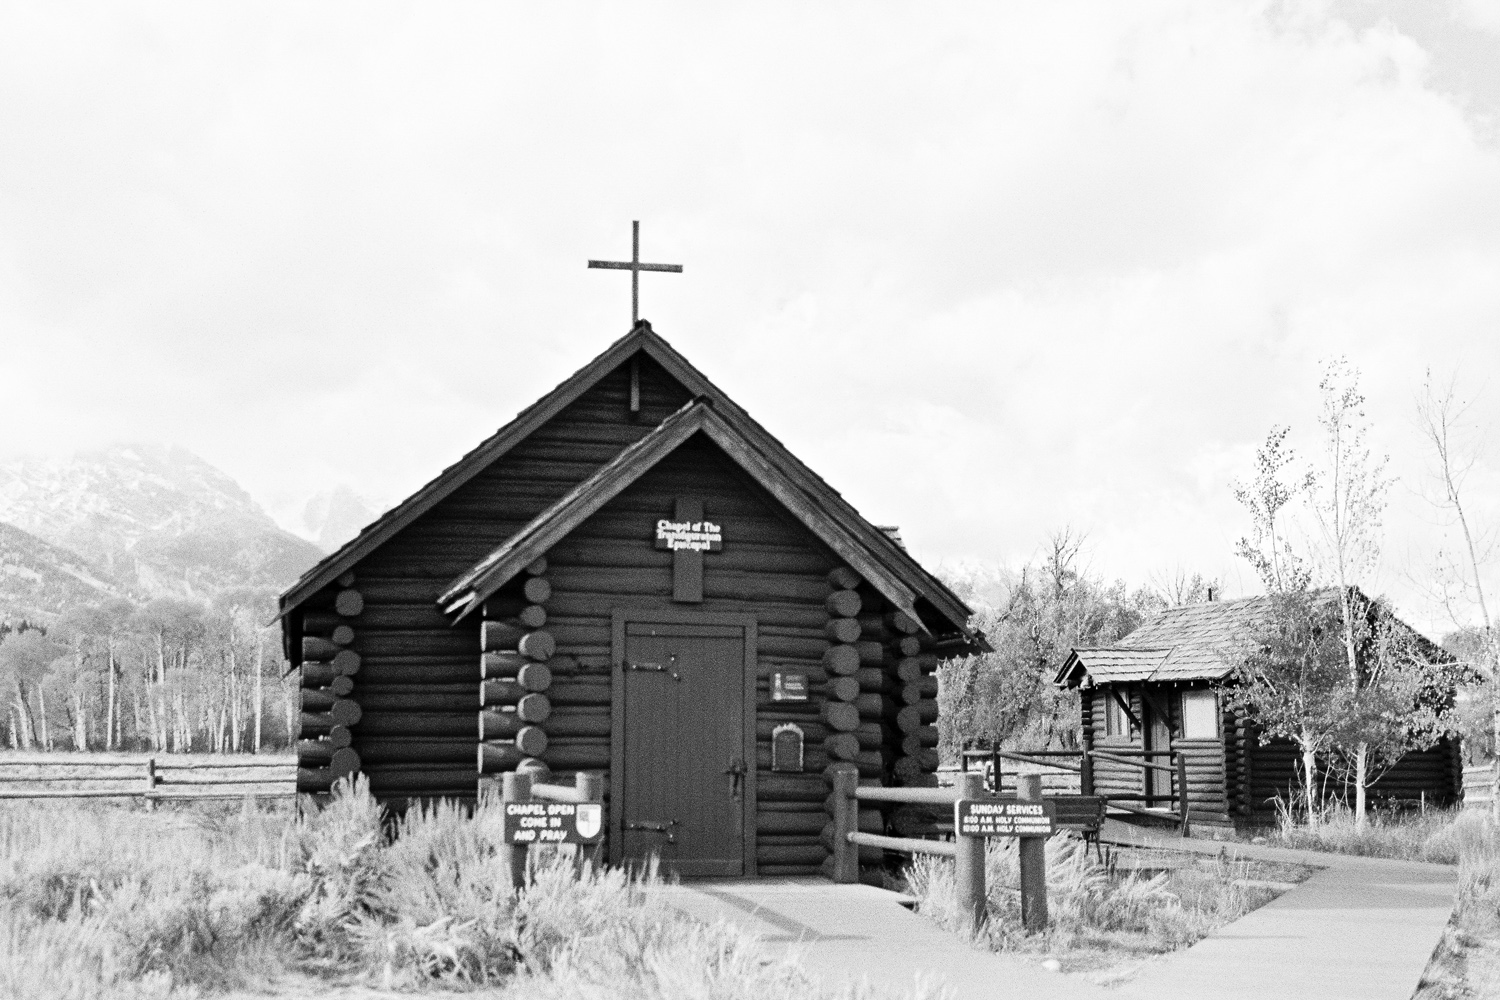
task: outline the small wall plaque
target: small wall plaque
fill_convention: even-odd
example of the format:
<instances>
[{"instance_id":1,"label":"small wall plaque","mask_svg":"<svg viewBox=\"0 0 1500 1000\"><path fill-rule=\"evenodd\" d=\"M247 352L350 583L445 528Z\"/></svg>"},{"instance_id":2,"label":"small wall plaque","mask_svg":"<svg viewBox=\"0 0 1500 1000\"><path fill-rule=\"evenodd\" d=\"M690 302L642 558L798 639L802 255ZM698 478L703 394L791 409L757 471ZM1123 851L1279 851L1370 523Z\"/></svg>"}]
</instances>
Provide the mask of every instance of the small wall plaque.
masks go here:
<instances>
[{"instance_id":1,"label":"small wall plaque","mask_svg":"<svg viewBox=\"0 0 1500 1000\"><path fill-rule=\"evenodd\" d=\"M801 772L803 768L804 733L800 727L793 723L783 723L773 729L771 752L772 772Z\"/></svg>"},{"instance_id":2,"label":"small wall plaque","mask_svg":"<svg viewBox=\"0 0 1500 1000\"><path fill-rule=\"evenodd\" d=\"M771 697L774 702L804 702L808 700L808 686L807 677L804 673L779 671L772 674Z\"/></svg>"}]
</instances>

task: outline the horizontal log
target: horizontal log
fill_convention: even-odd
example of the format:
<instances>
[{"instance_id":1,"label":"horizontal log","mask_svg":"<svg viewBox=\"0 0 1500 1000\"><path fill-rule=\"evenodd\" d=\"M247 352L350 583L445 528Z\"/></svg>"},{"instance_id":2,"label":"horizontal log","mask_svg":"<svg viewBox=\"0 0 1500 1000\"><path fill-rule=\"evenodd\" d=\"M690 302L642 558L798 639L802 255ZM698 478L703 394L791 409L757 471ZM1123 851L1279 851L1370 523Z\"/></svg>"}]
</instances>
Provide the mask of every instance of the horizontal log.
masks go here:
<instances>
[{"instance_id":1,"label":"horizontal log","mask_svg":"<svg viewBox=\"0 0 1500 1000\"><path fill-rule=\"evenodd\" d=\"M925 674L930 673L936 669L936 658L926 656L903 656L897 660L896 671L898 678L905 683L911 683L919 681Z\"/></svg>"},{"instance_id":2,"label":"horizontal log","mask_svg":"<svg viewBox=\"0 0 1500 1000\"><path fill-rule=\"evenodd\" d=\"M327 766L331 760L336 748L330 743L324 740L300 740L297 745L297 756L298 766L304 768L314 768Z\"/></svg>"},{"instance_id":3,"label":"horizontal log","mask_svg":"<svg viewBox=\"0 0 1500 1000\"><path fill-rule=\"evenodd\" d=\"M593 743L564 743L555 740L548 748L542 759L555 770L585 770L610 768L611 764L611 750L607 742Z\"/></svg>"},{"instance_id":4,"label":"horizontal log","mask_svg":"<svg viewBox=\"0 0 1500 1000\"><path fill-rule=\"evenodd\" d=\"M522 594L530 604L539 605L545 604L552 592L552 587L548 580L539 576L533 576L526 580L522 586Z\"/></svg>"},{"instance_id":5,"label":"horizontal log","mask_svg":"<svg viewBox=\"0 0 1500 1000\"><path fill-rule=\"evenodd\" d=\"M531 664L532 669L524 669L515 679L507 678L480 681L480 704L486 706L515 704L527 695L547 691L551 686L552 679L544 664Z\"/></svg>"},{"instance_id":6,"label":"horizontal log","mask_svg":"<svg viewBox=\"0 0 1500 1000\"><path fill-rule=\"evenodd\" d=\"M827 792L823 777L819 774L791 774L775 772L761 772L756 775L756 794L758 802L793 802L806 803L821 802Z\"/></svg>"},{"instance_id":7,"label":"horizontal log","mask_svg":"<svg viewBox=\"0 0 1500 1000\"><path fill-rule=\"evenodd\" d=\"M904 685L901 690L900 697L905 704L914 704L925 699L935 699L937 695L937 680L936 676L928 675L915 682Z\"/></svg>"},{"instance_id":8,"label":"horizontal log","mask_svg":"<svg viewBox=\"0 0 1500 1000\"><path fill-rule=\"evenodd\" d=\"M833 591L826 598L825 605L830 615L846 618L855 618L863 605L859 593L852 589Z\"/></svg>"},{"instance_id":9,"label":"horizontal log","mask_svg":"<svg viewBox=\"0 0 1500 1000\"><path fill-rule=\"evenodd\" d=\"M824 628L824 633L830 641L840 643L854 643L860 640L862 632L860 623L857 619L833 617L828 619Z\"/></svg>"},{"instance_id":10,"label":"horizontal log","mask_svg":"<svg viewBox=\"0 0 1500 1000\"><path fill-rule=\"evenodd\" d=\"M853 702L861 718L875 720L894 715L898 713L901 707L895 700L882 694L860 694Z\"/></svg>"},{"instance_id":11,"label":"horizontal log","mask_svg":"<svg viewBox=\"0 0 1500 1000\"><path fill-rule=\"evenodd\" d=\"M846 566L840 566L829 572L827 576L828 585L836 590L855 590L863 580L855 571Z\"/></svg>"},{"instance_id":12,"label":"horizontal log","mask_svg":"<svg viewBox=\"0 0 1500 1000\"><path fill-rule=\"evenodd\" d=\"M858 651L855 646L847 644L830 646L822 656L822 664L829 675L852 676L860 669L860 660Z\"/></svg>"},{"instance_id":13,"label":"horizontal log","mask_svg":"<svg viewBox=\"0 0 1500 1000\"><path fill-rule=\"evenodd\" d=\"M827 726L832 730L840 732L851 732L858 728L860 721L859 712L853 705L846 703L828 702L823 704L820 710L820 716Z\"/></svg>"},{"instance_id":14,"label":"horizontal log","mask_svg":"<svg viewBox=\"0 0 1500 1000\"><path fill-rule=\"evenodd\" d=\"M892 611L885 614L885 621L889 628L896 632L906 635L918 635L922 630L922 626L918 621L903 611Z\"/></svg>"},{"instance_id":15,"label":"horizontal log","mask_svg":"<svg viewBox=\"0 0 1500 1000\"><path fill-rule=\"evenodd\" d=\"M842 732L829 735L822 741L822 746L830 759L842 761L856 761L862 748L858 739L852 732Z\"/></svg>"},{"instance_id":16,"label":"horizontal log","mask_svg":"<svg viewBox=\"0 0 1500 1000\"><path fill-rule=\"evenodd\" d=\"M452 622L435 603L410 603L409 604L367 605L357 620L361 629L448 629ZM303 628L306 633L327 634L338 644L347 646L348 642L339 642L338 630L353 631L349 621L335 612L310 610L305 613Z\"/></svg>"},{"instance_id":17,"label":"horizontal log","mask_svg":"<svg viewBox=\"0 0 1500 1000\"><path fill-rule=\"evenodd\" d=\"M896 690L897 685L891 673L879 667L861 667L856 671L855 676L861 691L867 693L887 693Z\"/></svg>"},{"instance_id":18,"label":"horizontal log","mask_svg":"<svg viewBox=\"0 0 1500 1000\"><path fill-rule=\"evenodd\" d=\"M809 835L814 843L828 821L827 816L820 810L816 812L756 812L756 830L758 835Z\"/></svg>"},{"instance_id":19,"label":"horizontal log","mask_svg":"<svg viewBox=\"0 0 1500 1000\"><path fill-rule=\"evenodd\" d=\"M935 749L938 744L938 735L935 727L920 727L916 732L903 735L900 744L901 752L906 755L919 755L923 749Z\"/></svg>"},{"instance_id":20,"label":"horizontal log","mask_svg":"<svg viewBox=\"0 0 1500 1000\"><path fill-rule=\"evenodd\" d=\"M860 663L865 666L878 666L883 664L885 659L885 649L880 642L866 641L862 640L854 644Z\"/></svg>"},{"instance_id":21,"label":"horizontal log","mask_svg":"<svg viewBox=\"0 0 1500 1000\"><path fill-rule=\"evenodd\" d=\"M609 737L613 731L609 713L584 715L573 712L556 712L546 721L545 728L551 737Z\"/></svg>"},{"instance_id":22,"label":"horizontal log","mask_svg":"<svg viewBox=\"0 0 1500 1000\"><path fill-rule=\"evenodd\" d=\"M473 740L476 735L476 714L471 710L465 713L425 714L406 712L368 712L359 725L361 742L371 737L465 737Z\"/></svg>"},{"instance_id":23,"label":"horizontal log","mask_svg":"<svg viewBox=\"0 0 1500 1000\"><path fill-rule=\"evenodd\" d=\"M474 655L470 652L450 657L366 657L358 675L360 684L433 684L472 683L475 678Z\"/></svg>"},{"instance_id":24,"label":"horizontal log","mask_svg":"<svg viewBox=\"0 0 1500 1000\"><path fill-rule=\"evenodd\" d=\"M300 667L300 681L302 686L313 688L326 686L338 677L344 676L338 668L332 663L326 663L304 662Z\"/></svg>"},{"instance_id":25,"label":"horizontal log","mask_svg":"<svg viewBox=\"0 0 1500 1000\"><path fill-rule=\"evenodd\" d=\"M556 652L557 644L552 634L545 630L539 630L528 633L520 639L516 650L532 660L541 661L546 661Z\"/></svg>"},{"instance_id":26,"label":"horizontal log","mask_svg":"<svg viewBox=\"0 0 1500 1000\"><path fill-rule=\"evenodd\" d=\"M359 748L360 755L366 767L377 766L413 766L429 764L454 765L470 765L474 760L476 741L472 730L463 737L401 737L362 739Z\"/></svg>"},{"instance_id":27,"label":"horizontal log","mask_svg":"<svg viewBox=\"0 0 1500 1000\"><path fill-rule=\"evenodd\" d=\"M581 677L564 681L555 682L549 690L549 696L554 704L561 706L596 706L609 705L611 701L611 688L608 684L601 685L580 683Z\"/></svg>"},{"instance_id":28,"label":"horizontal log","mask_svg":"<svg viewBox=\"0 0 1500 1000\"><path fill-rule=\"evenodd\" d=\"M493 597L484 602L483 613L486 619L499 620L515 617L519 623L529 629L543 628L547 621L547 611L539 605L529 603L518 597Z\"/></svg>"},{"instance_id":29,"label":"horizontal log","mask_svg":"<svg viewBox=\"0 0 1500 1000\"><path fill-rule=\"evenodd\" d=\"M340 591L335 598L334 607L336 612L343 617L352 617L360 615L364 607L364 600L362 594L357 590L351 588Z\"/></svg>"},{"instance_id":30,"label":"horizontal log","mask_svg":"<svg viewBox=\"0 0 1500 1000\"><path fill-rule=\"evenodd\" d=\"M472 760L468 766L426 766L418 768L402 767L377 768L367 767L365 772L369 779L372 793L381 798L399 794L414 795L474 796L476 791L477 768Z\"/></svg>"},{"instance_id":31,"label":"horizontal log","mask_svg":"<svg viewBox=\"0 0 1500 1000\"><path fill-rule=\"evenodd\" d=\"M925 725L930 725L936 722L938 715L938 709L935 701L924 701L913 705L908 705L900 709L896 716L898 728L904 733L912 732Z\"/></svg>"},{"instance_id":32,"label":"horizontal log","mask_svg":"<svg viewBox=\"0 0 1500 1000\"><path fill-rule=\"evenodd\" d=\"M846 702L854 702L860 695L861 688L858 679L853 676L841 676L830 679L825 686L825 696L829 699Z\"/></svg>"},{"instance_id":33,"label":"horizontal log","mask_svg":"<svg viewBox=\"0 0 1500 1000\"><path fill-rule=\"evenodd\" d=\"M529 756L520 750L514 743L496 741L477 743L477 768L480 774L500 773L515 770L520 763Z\"/></svg>"},{"instance_id":34,"label":"horizontal log","mask_svg":"<svg viewBox=\"0 0 1500 1000\"><path fill-rule=\"evenodd\" d=\"M298 793L310 794L325 793L330 790L334 778L330 769L326 767L314 768L307 768L299 767L297 773L296 789Z\"/></svg>"},{"instance_id":35,"label":"horizontal log","mask_svg":"<svg viewBox=\"0 0 1500 1000\"><path fill-rule=\"evenodd\" d=\"M434 713L455 714L475 711L478 706L473 682L461 685L362 685L357 699L365 713Z\"/></svg>"},{"instance_id":36,"label":"horizontal log","mask_svg":"<svg viewBox=\"0 0 1500 1000\"><path fill-rule=\"evenodd\" d=\"M828 857L828 852L820 844L812 844L804 846L764 845L757 844L756 857L758 870L769 875L768 866L796 866L816 872L816 866Z\"/></svg>"},{"instance_id":37,"label":"horizontal log","mask_svg":"<svg viewBox=\"0 0 1500 1000\"><path fill-rule=\"evenodd\" d=\"M536 558L524 568L524 572L530 576L542 576L547 572L548 566L548 561L545 555Z\"/></svg>"},{"instance_id":38,"label":"horizontal log","mask_svg":"<svg viewBox=\"0 0 1500 1000\"><path fill-rule=\"evenodd\" d=\"M302 712L328 712L339 698L326 689L302 688L300 702Z\"/></svg>"},{"instance_id":39,"label":"horizontal log","mask_svg":"<svg viewBox=\"0 0 1500 1000\"><path fill-rule=\"evenodd\" d=\"M510 622L491 620L481 621L480 634L481 650L485 653L492 653L517 650L518 642L532 630Z\"/></svg>"},{"instance_id":40,"label":"horizontal log","mask_svg":"<svg viewBox=\"0 0 1500 1000\"><path fill-rule=\"evenodd\" d=\"M360 770L361 762L360 756L354 749L345 747L334 751L330 761L329 768L334 780L354 774Z\"/></svg>"},{"instance_id":41,"label":"horizontal log","mask_svg":"<svg viewBox=\"0 0 1500 1000\"><path fill-rule=\"evenodd\" d=\"M330 639L314 635L303 635L301 644L302 658L303 662L327 662L332 660L343 648Z\"/></svg>"}]
</instances>

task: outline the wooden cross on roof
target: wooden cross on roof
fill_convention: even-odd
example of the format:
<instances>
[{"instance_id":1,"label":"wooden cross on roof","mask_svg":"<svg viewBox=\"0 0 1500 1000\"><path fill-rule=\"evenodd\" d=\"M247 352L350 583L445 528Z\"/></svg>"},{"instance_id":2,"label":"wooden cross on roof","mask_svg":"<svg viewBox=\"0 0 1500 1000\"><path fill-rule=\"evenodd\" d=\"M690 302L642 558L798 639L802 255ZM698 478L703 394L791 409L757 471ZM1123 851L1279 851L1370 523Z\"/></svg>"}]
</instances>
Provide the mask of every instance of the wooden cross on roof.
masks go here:
<instances>
[{"instance_id":1,"label":"wooden cross on roof","mask_svg":"<svg viewBox=\"0 0 1500 1000\"><path fill-rule=\"evenodd\" d=\"M633 252L631 261L611 261L589 260L587 267L592 268L631 270L632 274L632 329L639 321L639 307L638 280L640 271L658 271L680 273L684 270L681 265L670 264L642 263L639 259L639 220L632 222L633 232Z\"/></svg>"}]
</instances>

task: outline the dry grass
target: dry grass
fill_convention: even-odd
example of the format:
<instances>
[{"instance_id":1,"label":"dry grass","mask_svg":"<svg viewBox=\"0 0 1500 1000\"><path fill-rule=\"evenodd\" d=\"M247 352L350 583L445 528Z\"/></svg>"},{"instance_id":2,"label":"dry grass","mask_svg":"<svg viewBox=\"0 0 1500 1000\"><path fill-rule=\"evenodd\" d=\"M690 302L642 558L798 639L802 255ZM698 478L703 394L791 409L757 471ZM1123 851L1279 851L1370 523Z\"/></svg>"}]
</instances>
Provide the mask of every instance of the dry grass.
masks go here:
<instances>
[{"instance_id":1,"label":"dry grass","mask_svg":"<svg viewBox=\"0 0 1500 1000\"><path fill-rule=\"evenodd\" d=\"M1451 836L1458 814L1453 810L1441 809L1390 811L1370 811L1362 828L1357 825L1352 810L1336 805L1324 811L1318 824L1312 827L1299 823L1286 808L1278 809L1278 824L1263 835L1268 845L1307 850L1443 864L1458 864L1458 846Z\"/></svg>"},{"instance_id":2,"label":"dry grass","mask_svg":"<svg viewBox=\"0 0 1500 1000\"><path fill-rule=\"evenodd\" d=\"M991 839L986 846L987 921L976 942L993 950L1057 958L1065 971L1100 972L1126 961L1183 947L1276 897L1280 890L1259 883L1291 883L1303 880L1309 871L1295 866L1183 856L1181 866L1150 875L1116 870L1096 859L1075 835L1056 835L1047 841L1047 872L1050 924L1047 931L1030 936L1023 931L1020 918L1018 855L1013 840ZM907 888L918 899L918 911L952 930L966 927L957 908L951 861L920 856L908 870Z\"/></svg>"},{"instance_id":3,"label":"dry grass","mask_svg":"<svg viewBox=\"0 0 1500 1000\"><path fill-rule=\"evenodd\" d=\"M656 874L604 870L579 876L565 858L540 863L527 893L513 895L501 848L498 808L482 806L472 815L449 806L406 816L392 841L367 790L358 787L308 818L254 807L150 813L110 806L30 805L0 809L0 997L33 1000L86 1000L97 997L175 1000L240 991L329 996L347 992L457 990L516 997L740 998L828 996L794 964L767 959L748 938L726 924L708 926L687 919L662 900Z\"/></svg>"}]
</instances>

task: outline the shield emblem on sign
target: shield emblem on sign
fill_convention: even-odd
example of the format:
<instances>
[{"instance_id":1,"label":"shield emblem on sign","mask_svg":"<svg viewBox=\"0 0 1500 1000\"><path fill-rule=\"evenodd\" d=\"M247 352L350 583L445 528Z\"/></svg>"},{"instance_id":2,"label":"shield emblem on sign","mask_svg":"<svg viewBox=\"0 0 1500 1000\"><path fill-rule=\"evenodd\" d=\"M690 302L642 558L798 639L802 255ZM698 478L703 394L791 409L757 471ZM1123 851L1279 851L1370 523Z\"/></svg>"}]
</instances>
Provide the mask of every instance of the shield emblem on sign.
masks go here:
<instances>
[{"instance_id":1,"label":"shield emblem on sign","mask_svg":"<svg viewBox=\"0 0 1500 1000\"><path fill-rule=\"evenodd\" d=\"M578 833L582 838L591 839L598 835L602 829L603 811L601 804L579 804L576 809L575 822Z\"/></svg>"}]
</instances>

